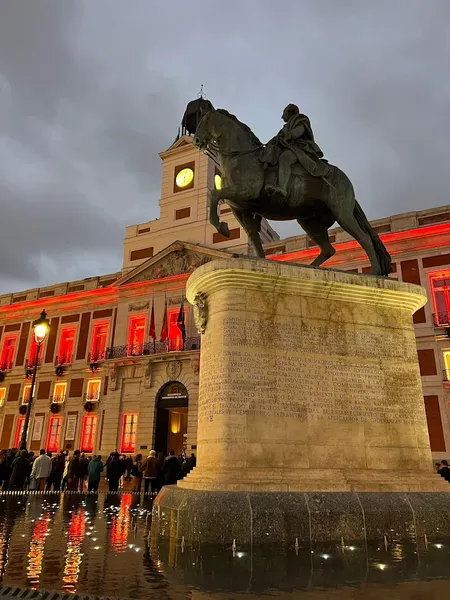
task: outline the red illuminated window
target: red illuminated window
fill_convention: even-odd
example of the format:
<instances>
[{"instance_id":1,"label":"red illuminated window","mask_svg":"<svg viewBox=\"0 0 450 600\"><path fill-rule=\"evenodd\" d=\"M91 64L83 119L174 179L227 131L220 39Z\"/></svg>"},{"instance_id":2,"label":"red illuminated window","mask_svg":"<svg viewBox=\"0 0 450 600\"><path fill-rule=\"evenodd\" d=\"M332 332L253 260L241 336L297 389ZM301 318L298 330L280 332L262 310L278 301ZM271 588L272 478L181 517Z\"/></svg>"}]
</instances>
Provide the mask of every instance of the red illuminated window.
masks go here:
<instances>
[{"instance_id":1,"label":"red illuminated window","mask_svg":"<svg viewBox=\"0 0 450 600\"><path fill-rule=\"evenodd\" d=\"M124 414L122 420L121 452L124 453L134 453L136 446L137 424L137 414Z\"/></svg>"},{"instance_id":2,"label":"red illuminated window","mask_svg":"<svg viewBox=\"0 0 450 600\"><path fill-rule=\"evenodd\" d=\"M98 415L85 415L82 420L81 443L81 451L86 452L93 452L95 446L95 442L97 429Z\"/></svg>"},{"instance_id":3,"label":"red illuminated window","mask_svg":"<svg viewBox=\"0 0 450 600\"><path fill-rule=\"evenodd\" d=\"M59 450L61 430L62 430L62 417L56 416L52 416L49 420L48 427L46 447L47 451L56 452Z\"/></svg>"},{"instance_id":4,"label":"red illuminated window","mask_svg":"<svg viewBox=\"0 0 450 600\"><path fill-rule=\"evenodd\" d=\"M434 320L436 325L441 325L446 326L450 325L450 272L442 273L430 276L430 288L433 297L434 313Z\"/></svg>"},{"instance_id":5,"label":"red illuminated window","mask_svg":"<svg viewBox=\"0 0 450 600\"><path fill-rule=\"evenodd\" d=\"M11 335L5 337L3 343L0 362L0 369L9 369L12 367L17 339L17 335Z\"/></svg>"},{"instance_id":6,"label":"red illuminated window","mask_svg":"<svg viewBox=\"0 0 450 600\"><path fill-rule=\"evenodd\" d=\"M26 362L26 367L33 368L35 364L38 345L35 338L34 333L32 332L29 350L28 354L28 358ZM38 367L42 362L42 358L44 354L44 346L45 342L43 342L40 349L39 356L37 360Z\"/></svg>"},{"instance_id":7,"label":"red illuminated window","mask_svg":"<svg viewBox=\"0 0 450 600\"><path fill-rule=\"evenodd\" d=\"M90 361L93 362L101 360L104 360L107 343L109 324L108 322L103 322L101 323L95 323L93 327L92 334L92 341L90 357Z\"/></svg>"},{"instance_id":8,"label":"red illuminated window","mask_svg":"<svg viewBox=\"0 0 450 600\"><path fill-rule=\"evenodd\" d=\"M0 409L3 405L6 397L6 388L4 387L2 388L0 388Z\"/></svg>"},{"instance_id":9,"label":"red illuminated window","mask_svg":"<svg viewBox=\"0 0 450 600\"><path fill-rule=\"evenodd\" d=\"M22 434L25 421L25 416L18 418L16 426L16 430L13 447L18 448Z\"/></svg>"},{"instance_id":10,"label":"red illuminated window","mask_svg":"<svg viewBox=\"0 0 450 600\"><path fill-rule=\"evenodd\" d=\"M143 354L144 346L146 335L146 323L147 319L146 315L134 315L129 319L128 338L128 355L136 355L138 356Z\"/></svg>"},{"instance_id":11,"label":"red illuminated window","mask_svg":"<svg viewBox=\"0 0 450 600\"><path fill-rule=\"evenodd\" d=\"M25 385L23 389L22 402L22 404L28 404L30 400L31 390L31 385Z\"/></svg>"},{"instance_id":12,"label":"red illuminated window","mask_svg":"<svg viewBox=\"0 0 450 600\"><path fill-rule=\"evenodd\" d=\"M61 328L57 360L57 364L61 365L66 364L71 364L73 355L76 333L76 327L71 326Z\"/></svg>"},{"instance_id":13,"label":"red illuminated window","mask_svg":"<svg viewBox=\"0 0 450 600\"><path fill-rule=\"evenodd\" d=\"M169 344L169 351L179 351L183 349L183 343L181 331L177 324L178 320L179 313L180 313L179 309L168 310Z\"/></svg>"}]
</instances>

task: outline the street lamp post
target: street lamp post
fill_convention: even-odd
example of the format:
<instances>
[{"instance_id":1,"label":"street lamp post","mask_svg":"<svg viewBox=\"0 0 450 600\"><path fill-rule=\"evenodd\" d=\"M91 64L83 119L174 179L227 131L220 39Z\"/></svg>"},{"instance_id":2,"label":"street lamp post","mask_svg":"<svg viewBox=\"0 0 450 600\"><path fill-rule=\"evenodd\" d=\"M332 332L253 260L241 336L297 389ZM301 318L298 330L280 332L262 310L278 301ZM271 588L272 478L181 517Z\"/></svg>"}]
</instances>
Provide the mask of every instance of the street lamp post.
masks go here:
<instances>
[{"instance_id":1,"label":"street lamp post","mask_svg":"<svg viewBox=\"0 0 450 600\"><path fill-rule=\"evenodd\" d=\"M31 412L33 403L35 386L38 364L40 355L41 345L45 340L50 330L50 324L45 310L43 310L39 318L32 323L35 339L37 345L34 363L32 380L29 399L27 406L26 416L21 436L20 445L20 449L26 449L27 443L27 437Z\"/></svg>"}]
</instances>

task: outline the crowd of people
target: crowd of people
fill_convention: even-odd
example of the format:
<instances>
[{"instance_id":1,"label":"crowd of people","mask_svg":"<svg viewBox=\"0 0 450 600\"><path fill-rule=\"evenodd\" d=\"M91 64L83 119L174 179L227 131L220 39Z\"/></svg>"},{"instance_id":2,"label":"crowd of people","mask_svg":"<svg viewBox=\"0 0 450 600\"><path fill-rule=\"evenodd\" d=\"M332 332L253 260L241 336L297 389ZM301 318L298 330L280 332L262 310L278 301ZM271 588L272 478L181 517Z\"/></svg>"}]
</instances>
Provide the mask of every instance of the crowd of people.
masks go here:
<instances>
[{"instance_id":1,"label":"crowd of people","mask_svg":"<svg viewBox=\"0 0 450 600\"><path fill-rule=\"evenodd\" d=\"M54 456L43 448L37 457L34 452L14 448L0 451L0 491L23 491L27 490L48 491L60 491L97 492L103 475L107 481L109 492L116 492L129 481L131 491L149 493L155 496L164 485L172 485L187 475L196 465L196 458L193 453L188 459L185 455L176 456L174 451L170 451L167 457L162 453L157 454L154 450L150 451L149 456L144 459L142 454L138 454L133 458L113 451L104 463L99 455L90 457L76 449L71 457L67 451L60 451Z\"/></svg>"}]
</instances>

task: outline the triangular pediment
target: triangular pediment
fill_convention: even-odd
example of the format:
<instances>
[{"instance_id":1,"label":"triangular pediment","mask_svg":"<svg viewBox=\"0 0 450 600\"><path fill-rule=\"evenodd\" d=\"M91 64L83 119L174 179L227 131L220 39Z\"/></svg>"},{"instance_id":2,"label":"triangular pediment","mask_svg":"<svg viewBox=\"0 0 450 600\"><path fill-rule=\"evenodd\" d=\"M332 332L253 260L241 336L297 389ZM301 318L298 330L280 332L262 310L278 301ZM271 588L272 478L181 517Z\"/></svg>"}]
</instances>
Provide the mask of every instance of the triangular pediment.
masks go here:
<instances>
[{"instance_id":1,"label":"triangular pediment","mask_svg":"<svg viewBox=\"0 0 450 600\"><path fill-rule=\"evenodd\" d=\"M160 153L159 156L163 158L169 153L173 152L173 151L182 149L187 147L192 148L192 137L184 135L179 138L165 151Z\"/></svg>"},{"instance_id":2,"label":"triangular pediment","mask_svg":"<svg viewBox=\"0 0 450 600\"><path fill-rule=\"evenodd\" d=\"M197 268L202 265L215 259L226 258L230 256L229 252L211 249L200 245L177 241L172 244L119 279L114 283L114 287L134 283L164 278L193 272Z\"/></svg>"}]
</instances>

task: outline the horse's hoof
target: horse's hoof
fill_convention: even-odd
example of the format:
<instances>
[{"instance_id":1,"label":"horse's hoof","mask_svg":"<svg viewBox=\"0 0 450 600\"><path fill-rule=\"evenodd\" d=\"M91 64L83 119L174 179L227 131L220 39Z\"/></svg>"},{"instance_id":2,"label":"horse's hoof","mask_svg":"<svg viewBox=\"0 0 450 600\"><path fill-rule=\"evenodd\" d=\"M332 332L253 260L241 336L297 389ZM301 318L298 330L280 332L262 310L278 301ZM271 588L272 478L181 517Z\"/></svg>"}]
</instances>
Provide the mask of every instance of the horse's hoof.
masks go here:
<instances>
[{"instance_id":1,"label":"horse's hoof","mask_svg":"<svg viewBox=\"0 0 450 600\"><path fill-rule=\"evenodd\" d=\"M230 233L228 225L226 222L222 222L219 227L219 230L220 234L227 238L231 237L230 236Z\"/></svg>"}]
</instances>

